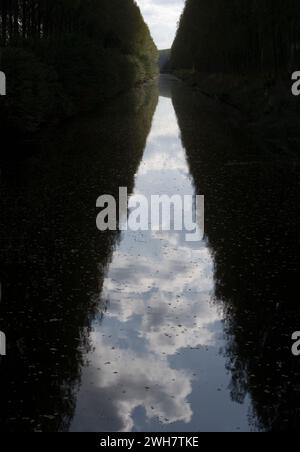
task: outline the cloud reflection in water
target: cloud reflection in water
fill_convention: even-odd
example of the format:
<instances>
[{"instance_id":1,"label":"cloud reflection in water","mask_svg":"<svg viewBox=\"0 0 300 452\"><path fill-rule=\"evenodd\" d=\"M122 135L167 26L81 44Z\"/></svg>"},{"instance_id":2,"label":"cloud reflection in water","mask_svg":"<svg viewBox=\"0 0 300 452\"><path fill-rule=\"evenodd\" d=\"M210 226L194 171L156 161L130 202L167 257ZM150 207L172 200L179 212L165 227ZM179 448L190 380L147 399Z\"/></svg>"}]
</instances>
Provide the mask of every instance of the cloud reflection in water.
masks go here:
<instances>
[{"instance_id":1,"label":"cloud reflection in water","mask_svg":"<svg viewBox=\"0 0 300 452\"><path fill-rule=\"evenodd\" d=\"M175 423L189 424L193 417L193 408L190 401L196 376L185 362L185 354L192 349L207 347L218 347L222 328L222 314L213 302L214 290L213 258L205 242L194 244L185 242L185 232L158 233L152 232L124 232L120 243L115 252L104 283L101 299L108 301L108 308L102 324L95 322L91 340L93 350L88 357L89 363L83 371L82 386L78 399L77 411L73 424L72 430L130 431L135 430L158 429L159 424L168 428ZM170 99L160 98L142 162L136 177L135 194L194 194L194 188L180 139L175 113ZM182 354L182 365L172 365L173 358Z\"/></svg>"}]
</instances>

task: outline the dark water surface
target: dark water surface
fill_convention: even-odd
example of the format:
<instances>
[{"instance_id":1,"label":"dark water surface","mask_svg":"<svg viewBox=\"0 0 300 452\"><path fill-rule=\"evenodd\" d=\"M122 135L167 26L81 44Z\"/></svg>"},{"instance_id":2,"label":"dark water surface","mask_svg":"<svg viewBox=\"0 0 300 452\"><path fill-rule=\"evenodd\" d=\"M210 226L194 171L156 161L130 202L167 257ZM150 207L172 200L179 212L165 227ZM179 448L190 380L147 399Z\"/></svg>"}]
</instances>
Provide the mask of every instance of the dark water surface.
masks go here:
<instances>
[{"instance_id":1,"label":"dark water surface","mask_svg":"<svg viewBox=\"0 0 300 452\"><path fill-rule=\"evenodd\" d=\"M283 155L272 148L262 149L243 134L231 119L232 112L164 77L158 86L149 86L116 101L104 113L71 122L55 131L44 132L28 157L6 157L2 163L1 227L2 235L0 330L6 332L8 347L7 356L0 359L0 431L225 431L298 430L300 425L300 360L291 355L291 334L300 329L300 314L298 297L299 215L299 162L293 156ZM118 186L128 187L129 194L205 195L205 240L193 243L185 241L185 232L120 232L100 233L96 228L96 198L105 193L118 197Z\"/></svg>"}]
</instances>

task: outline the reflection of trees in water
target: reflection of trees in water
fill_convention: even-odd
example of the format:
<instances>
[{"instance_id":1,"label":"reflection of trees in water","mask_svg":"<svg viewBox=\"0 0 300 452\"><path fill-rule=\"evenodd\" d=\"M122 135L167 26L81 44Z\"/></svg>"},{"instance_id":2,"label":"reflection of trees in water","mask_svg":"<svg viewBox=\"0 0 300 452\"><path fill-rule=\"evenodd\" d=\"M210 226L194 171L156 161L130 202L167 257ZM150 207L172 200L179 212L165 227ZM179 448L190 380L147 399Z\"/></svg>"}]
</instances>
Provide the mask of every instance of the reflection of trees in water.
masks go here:
<instances>
[{"instance_id":1,"label":"reflection of trees in water","mask_svg":"<svg viewBox=\"0 0 300 452\"><path fill-rule=\"evenodd\" d=\"M3 196L1 209L5 220L1 225L5 239L1 269L3 296L1 307L0 326L6 333L8 341L8 355L1 364L0 371L1 400L0 416L1 430L28 431L35 430L50 431L67 430L74 411L84 354L89 346L89 333L91 321L96 315L100 316L105 306L99 306L97 294L101 291L105 270L110 260L119 233L98 233L95 224L97 212L95 206L97 197L104 193L114 194L118 198L118 186L128 186L129 193L133 188L134 176L141 158L157 101L157 88L149 88L127 96L110 106L105 113L78 120L42 136L36 150L31 157L4 163L2 173Z\"/></svg>"},{"instance_id":2,"label":"reflection of trees in water","mask_svg":"<svg viewBox=\"0 0 300 452\"><path fill-rule=\"evenodd\" d=\"M197 98L181 90L173 92L173 99L190 167L198 193L205 195L206 234L214 254L215 264L216 298L223 302L227 337L227 347L228 367L232 374L231 392L234 400L242 403L247 394L251 395L253 407L253 423L256 428L268 430L280 430L297 429L299 425L300 399L299 385L300 363L291 353L291 333L300 329L300 314L297 294L299 245L298 236L299 214L299 164L288 157L257 149L238 130L222 119L222 115L229 116L231 112L215 112L216 107L204 98Z\"/></svg>"}]
</instances>

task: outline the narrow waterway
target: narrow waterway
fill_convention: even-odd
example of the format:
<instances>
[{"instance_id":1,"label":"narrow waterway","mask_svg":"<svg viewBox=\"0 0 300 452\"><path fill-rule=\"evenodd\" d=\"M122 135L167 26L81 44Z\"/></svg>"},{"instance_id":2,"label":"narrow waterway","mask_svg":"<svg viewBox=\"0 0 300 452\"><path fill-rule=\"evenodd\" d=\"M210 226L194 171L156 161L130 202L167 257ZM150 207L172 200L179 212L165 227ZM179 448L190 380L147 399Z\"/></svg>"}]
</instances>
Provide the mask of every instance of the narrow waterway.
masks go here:
<instances>
[{"instance_id":1,"label":"narrow waterway","mask_svg":"<svg viewBox=\"0 0 300 452\"><path fill-rule=\"evenodd\" d=\"M230 380L222 350L224 346L223 316L222 309L215 297L214 270L214 259L206 241L187 242L185 230L181 232L129 231L123 232L120 241L113 254L99 298L99 314L93 322L90 335L91 347L83 373L72 430L87 431L172 431L248 430L248 402L240 405L232 401L230 393ZM150 202L151 195L197 195L187 161L186 152L182 144L177 120L172 101L167 92L173 81L162 80L159 100L143 156L135 177L134 195L145 195ZM106 309L103 317L103 305Z\"/></svg>"},{"instance_id":2,"label":"narrow waterway","mask_svg":"<svg viewBox=\"0 0 300 452\"><path fill-rule=\"evenodd\" d=\"M0 358L0 431L93 431L97 432L138 431L171 432L297 430L300 420L299 378L300 362L291 352L291 336L300 326L298 294L300 193L299 158L265 145L244 131L233 111L167 77L163 77L159 84L147 85L115 100L100 111L71 121L55 129L45 130L33 140L24 142L18 147L8 143L1 161L1 227L2 231L0 329L6 335L7 355ZM96 227L96 199L105 194L119 197L119 187L127 187L129 199L143 194L149 201L151 195L205 195L205 235L200 242L188 242L185 231L98 231ZM130 202L127 217L135 215Z\"/></svg>"}]
</instances>

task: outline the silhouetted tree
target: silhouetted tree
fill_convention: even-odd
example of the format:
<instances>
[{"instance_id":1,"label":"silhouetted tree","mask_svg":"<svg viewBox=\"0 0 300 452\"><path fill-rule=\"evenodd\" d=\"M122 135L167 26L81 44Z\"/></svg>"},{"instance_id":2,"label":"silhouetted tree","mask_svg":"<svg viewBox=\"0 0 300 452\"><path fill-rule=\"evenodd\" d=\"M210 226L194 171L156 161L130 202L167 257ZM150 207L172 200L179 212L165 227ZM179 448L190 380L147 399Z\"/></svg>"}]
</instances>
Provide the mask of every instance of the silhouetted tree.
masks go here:
<instances>
[{"instance_id":1,"label":"silhouetted tree","mask_svg":"<svg viewBox=\"0 0 300 452\"><path fill-rule=\"evenodd\" d=\"M219 0L187 0L172 51L172 68L177 69L185 69L202 72L245 73L254 72L263 72L272 75L284 74L288 71L296 69L300 53L300 13L296 0L288 0L284 2L277 0L233 0L226 2Z\"/></svg>"},{"instance_id":2,"label":"silhouetted tree","mask_svg":"<svg viewBox=\"0 0 300 452\"><path fill-rule=\"evenodd\" d=\"M0 0L0 51L2 55L0 62L0 70L6 72L8 82L8 96L2 116L15 125L32 130L52 117L57 118L93 108L100 102L156 75L157 69L158 52L138 7L134 0Z\"/></svg>"}]
</instances>

